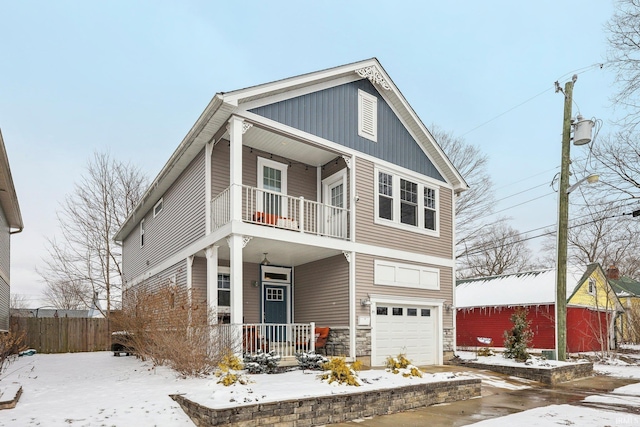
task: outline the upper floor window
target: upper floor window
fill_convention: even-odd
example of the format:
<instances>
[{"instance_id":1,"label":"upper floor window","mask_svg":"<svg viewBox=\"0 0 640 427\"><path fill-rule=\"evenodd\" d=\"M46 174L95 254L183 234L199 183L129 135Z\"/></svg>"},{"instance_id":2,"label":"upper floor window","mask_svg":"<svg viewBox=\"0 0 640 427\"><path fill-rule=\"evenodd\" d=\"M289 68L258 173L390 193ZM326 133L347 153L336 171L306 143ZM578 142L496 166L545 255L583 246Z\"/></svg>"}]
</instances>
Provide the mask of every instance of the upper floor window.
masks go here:
<instances>
[{"instance_id":1,"label":"upper floor window","mask_svg":"<svg viewBox=\"0 0 640 427\"><path fill-rule=\"evenodd\" d=\"M143 218L140 222L139 230L140 242L140 247L144 247L145 239L144 240L145 228L144 220Z\"/></svg>"},{"instance_id":2,"label":"upper floor window","mask_svg":"<svg viewBox=\"0 0 640 427\"><path fill-rule=\"evenodd\" d=\"M161 198L155 205L153 211L154 219L163 209L163 198Z\"/></svg>"},{"instance_id":3,"label":"upper floor window","mask_svg":"<svg viewBox=\"0 0 640 427\"><path fill-rule=\"evenodd\" d=\"M402 227L407 226L432 232L438 230L438 190L423 183L416 179L405 177L385 171L377 171L377 219L384 223L395 223Z\"/></svg>"},{"instance_id":4,"label":"upper floor window","mask_svg":"<svg viewBox=\"0 0 640 427\"><path fill-rule=\"evenodd\" d=\"M362 137L366 138L375 142L377 141L377 98L361 90L358 90L358 135Z\"/></svg>"},{"instance_id":5,"label":"upper floor window","mask_svg":"<svg viewBox=\"0 0 640 427\"><path fill-rule=\"evenodd\" d=\"M588 283L588 293L592 295L595 295L596 293L596 283L594 279L593 278L589 278Z\"/></svg>"}]
</instances>

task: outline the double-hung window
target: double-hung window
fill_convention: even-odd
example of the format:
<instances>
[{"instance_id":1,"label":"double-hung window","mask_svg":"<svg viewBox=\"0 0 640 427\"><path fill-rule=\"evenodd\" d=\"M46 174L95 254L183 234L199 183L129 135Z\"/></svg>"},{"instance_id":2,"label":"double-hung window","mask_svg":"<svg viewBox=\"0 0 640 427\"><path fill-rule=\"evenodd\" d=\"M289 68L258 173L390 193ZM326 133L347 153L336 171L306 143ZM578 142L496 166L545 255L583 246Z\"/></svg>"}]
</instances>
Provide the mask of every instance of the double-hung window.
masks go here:
<instances>
[{"instance_id":1,"label":"double-hung window","mask_svg":"<svg viewBox=\"0 0 640 427\"><path fill-rule=\"evenodd\" d=\"M438 219L437 215L438 205L438 192L437 188L413 178L387 171L377 170L377 215L376 222L392 225L396 224L403 228L413 228L431 233L438 231Z\"/></svg>"},{"instance_id":2,"label":"double-hung window","mask_svg":"<svg viewBox=\"0 0 640 427\"><path fill-rule=\"evenodd\" d=\"M224 307L230 307L230 275L227 273L218 273L218 305Z\"/></svg>"},{"instance_id":3,"label":"double-hung window","mask_svg":"<svg viewBox=\"0 0 640 427\"><path fill-rule=\"evenodd\" d=\"M378 182L378 216L383 219L393 220L393 192L392 175L380 172Z\"/></svg>"}]
</instances>

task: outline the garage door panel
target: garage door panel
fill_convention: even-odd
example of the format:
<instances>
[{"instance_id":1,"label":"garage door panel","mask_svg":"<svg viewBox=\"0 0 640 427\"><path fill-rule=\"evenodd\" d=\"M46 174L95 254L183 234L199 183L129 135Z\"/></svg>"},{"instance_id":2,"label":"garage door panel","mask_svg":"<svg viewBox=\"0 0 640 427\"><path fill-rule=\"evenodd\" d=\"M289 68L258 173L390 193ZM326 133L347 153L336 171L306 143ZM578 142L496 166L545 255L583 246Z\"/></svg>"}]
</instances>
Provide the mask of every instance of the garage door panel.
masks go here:
<instances>
[{"instance_id":1,"label":"garage door panel","mask_svg":"<svg viewBox=\"0 0 640 427\"><path fill-rule=\"evenodd\" d=\"M433 315L424 315L434 313L433 307L409 305L384 304L379 303L377 307L376 320L376 343L376 358L373 365L383 365L387 357L404 353L413 364L420 365L432 364L436 363L435 351L436 347L435 320Z\"/></svg>"}]
</instances>

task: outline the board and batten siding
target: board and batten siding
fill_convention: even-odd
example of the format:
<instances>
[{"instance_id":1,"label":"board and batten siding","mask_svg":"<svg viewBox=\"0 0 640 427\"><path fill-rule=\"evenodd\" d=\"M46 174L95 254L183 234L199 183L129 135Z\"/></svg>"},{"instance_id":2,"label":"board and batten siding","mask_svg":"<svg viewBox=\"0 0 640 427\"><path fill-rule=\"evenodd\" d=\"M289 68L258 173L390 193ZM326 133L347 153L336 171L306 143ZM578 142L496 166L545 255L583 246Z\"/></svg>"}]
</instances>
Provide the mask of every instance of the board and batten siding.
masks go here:
<instances>
[{"instance_id":1,"label":"board and batten siding","mask_svg":"<svg viewBox=\"0 0 640 427\"><path fill-rule=\"evenodd\" d=\"M343 254L309 263L295 267L294 302L294 316L297 323L315 322L319 326L344 326L349 324L349 265L344 256Z\"/></svg>"},{"instance_id":2,"label":"board and batten siding","mask_svg":"<svg viewBox=\"0 0 640 427\"><path fill-rule=\"evenodd\" d=\"M163 195L163 210L154 218L152 205L145 217L145 242L144 247L140 248L139 221L136 226L126 238L123 244L123 268L126 280L131 280L205 235L205 158L203 149Z\"/></svg>"},{"instance_id":3,"label":"board and batten siding","mask_svg":"<svg viewBox=\"0 0 640 427\"><path fill-rule=\"evenodd\" d=\"M372 294L379 295L389 295L395 297L405 297L408 299L416 298L431 299L444 299L446 304L452 304L453 298L453 272L452 268L425 264L418 264L405 261L407 260L376 257L364 254L356 254L356 301L365 300ZM374 266L375 260L381 260L405 264L417 265L439 269L440 281L440 290L428 290L398 286L378 285L374 285ZM454 312L451 310L443 313L443 328L453 328L453 318ZM361 316L365 314L367 310L358 310Z\"/></svg>"},{"instance_id":4,"label":"board and batten siding","mask_svg":"<svg viewBox=\"0 0 640 427\"><path fill-rule=\"evenodd\" d=\"M430 160L374 86L366 78L357 81L292 98L250 110L251 112L361 152L444 182L444 179ZM377 143L358 135L358 90L361 90L377 98Z\"/></svg>"},{"instance_id":5,"label":"board and batten siding","mask_svg":"<svg viewBox=\"0 0 640 427\"><path fill-rule=\"evenodd\" d=\"M452 203L452 190L445 187L439 187L439 208L437 213L440 217L439 222L439 236L432 236L418 232L414 232L400 228L375 223L376 212L375 207L376 188L378 181L375 175L374 164L368 160L357 158L357 166L356 193L359 198L356 211L356 236L357 242L413 252L450 259L453 257L453 226Z\"/></svg>"}]
</instances>

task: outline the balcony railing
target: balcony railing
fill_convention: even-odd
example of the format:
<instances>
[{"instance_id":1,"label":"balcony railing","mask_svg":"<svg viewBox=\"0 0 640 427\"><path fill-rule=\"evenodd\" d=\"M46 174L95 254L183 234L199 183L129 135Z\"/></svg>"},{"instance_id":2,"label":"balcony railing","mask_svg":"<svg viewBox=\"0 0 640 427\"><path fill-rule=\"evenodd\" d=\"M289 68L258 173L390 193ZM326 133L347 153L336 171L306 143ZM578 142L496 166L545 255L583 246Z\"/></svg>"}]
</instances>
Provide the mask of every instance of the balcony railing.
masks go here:
<instances>
[{"instance_id":1,"label":"balcony railing","mask_svg":"<svg viewBox=\"0 0 640 427\"><path fill-rule=\"evenodd\" d=\"M293 197L276 192L248 186L242 186L242 221L269 226L278 228L342 239L348 239L349 210L341 207L337 207L308 200L303 197ZM214 230L228 223L231 219L230 186L212 200L212 223Z\"/></svg>"},{"instance_id":2,"label":"balcony railing","mask_svg":"<svg viewBox=\"0 0 640 427\"><path fill-rule=\"evenodd\" d=\"M233 347L237 349L242 349L242 354L254 354L260 351L267 352L274 351L283 358L292 358L297 353L307 353L315 349L315 323L299 324L281 324L261 323L259 324L233 324L215 325L220 337L227 337L226 342L236 342Z\"/></svg>"}]
</instances>

